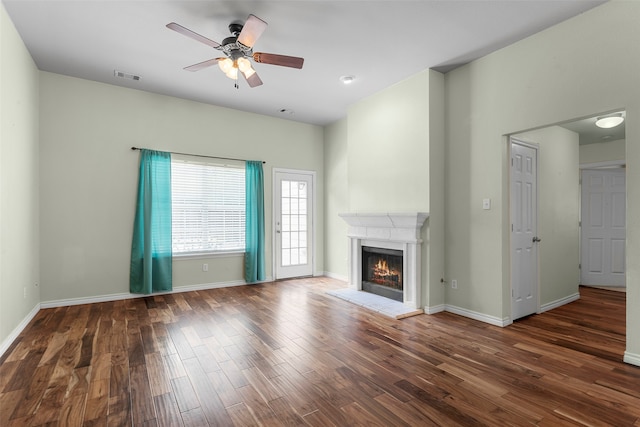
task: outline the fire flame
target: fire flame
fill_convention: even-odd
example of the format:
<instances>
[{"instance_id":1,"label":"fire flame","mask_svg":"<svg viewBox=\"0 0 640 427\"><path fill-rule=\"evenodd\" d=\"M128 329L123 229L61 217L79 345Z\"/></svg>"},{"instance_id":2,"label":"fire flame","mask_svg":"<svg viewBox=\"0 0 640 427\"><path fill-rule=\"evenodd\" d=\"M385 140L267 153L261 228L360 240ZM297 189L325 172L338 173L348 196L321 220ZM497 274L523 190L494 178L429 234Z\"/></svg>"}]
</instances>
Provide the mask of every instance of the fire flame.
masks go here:
<instances>
[{"instance_id":1,"label":"fire flame","mask_svg":"<svg viewBox=\"0 0 640 427\"><path fill-rule=\"evenodd\" d=\"M385 277L398 274L398 272L389 268L386 260L382 259L379 259L373 268L374 276L377 277Z\"/></svg>"}]
</instances>

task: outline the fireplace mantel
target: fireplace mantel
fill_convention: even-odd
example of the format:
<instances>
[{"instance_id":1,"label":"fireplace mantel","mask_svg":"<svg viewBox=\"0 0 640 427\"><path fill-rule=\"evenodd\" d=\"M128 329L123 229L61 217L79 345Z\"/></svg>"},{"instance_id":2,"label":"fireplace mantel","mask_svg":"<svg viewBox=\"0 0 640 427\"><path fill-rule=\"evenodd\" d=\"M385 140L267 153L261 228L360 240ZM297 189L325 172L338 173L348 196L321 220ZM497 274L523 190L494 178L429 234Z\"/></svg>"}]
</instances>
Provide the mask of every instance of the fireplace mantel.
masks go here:
<instances>
[{"instance_id":1,"label":"fireplace mantel","mask_svg":"<svg viewBox=\"0 0 640 427\"><path fill-rule=\"evenodd\" d=\"M402 250L404 266L404 298L403 303L409 307L419 309L421 305L421 229L429 214L422 212L413 212L411 213L343 213L338 215L348 224L348 235L350 243L349 256L349 287L358 290L362 290L361 250L362 246L370 246Z\"/></svg>"},{"instance_id":2,"label":"fireplace mantel","mask_svg":"<svg viewBox=\"0 0 640 427\"><path fill-rule=\"evenodd\" d=\"M338 215L349 225L348 234L349 237L365 238L412 243L421 243L420 235L420 231L429 214L422 212L416 212L414 213L343 213Z\"/></svg>"}]
</instances>

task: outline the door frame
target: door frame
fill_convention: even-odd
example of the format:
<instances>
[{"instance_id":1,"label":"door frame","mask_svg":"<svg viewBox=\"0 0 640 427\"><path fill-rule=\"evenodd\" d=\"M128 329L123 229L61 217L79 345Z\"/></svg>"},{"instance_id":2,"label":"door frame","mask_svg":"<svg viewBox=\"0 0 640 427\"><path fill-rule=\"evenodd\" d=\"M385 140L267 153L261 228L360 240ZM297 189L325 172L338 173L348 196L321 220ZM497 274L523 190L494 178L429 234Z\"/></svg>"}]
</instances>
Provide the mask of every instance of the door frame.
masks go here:
<instances>
[{"instance_id":1,"label":"door frame","mask_svg":"<svg viewBox=\"0 0 640 427\"><path fill-rule=\"evenodd\" d=\"M514 248L513 241L513 213L511 207L511 199L513 182L512 177L512 145L516 144L533 149L536 153L536 187L535 196L536 200L535 207L535 220L536 234L539 234L539 201L540 199L539 194L540 190L539 179L540 168L539 161L540 145L532 142L528 142L510 135L507 139L507 148L508 192L508 202L509 221L508 225L509 235L509 293L510 315L510 323L514 321L513 286L514 282L513 255ZM540 254L539 245L535 244L536 258L536 281L535 285L536 303L536 314L541 313L540 288Z\"/></svg>"},{"instance_id":2,"label":"door frame","mask_svg":"<svg viewBox=\"0 0 640 427\"><path fill-rule=\"evenodd\" d=\"M278 257L276 245L276 221L277 207L276 203L281 203L276 198L277 193L276 189L277 181L276 177L278 173L285 173L307 175L311 177L312 188L311 197L313 198L312 203L311 234L311 243L310 247L312 251L311 261L312 275L316 277L316 261L317 255L316 246L317 200L317 187L316 171L284 168L274 168L272 170L272 196L271 194L272 204L271 226L272 234L272 264L273 280L278 280L277 273L277 261Z\"/></svg>"}]
</instances>

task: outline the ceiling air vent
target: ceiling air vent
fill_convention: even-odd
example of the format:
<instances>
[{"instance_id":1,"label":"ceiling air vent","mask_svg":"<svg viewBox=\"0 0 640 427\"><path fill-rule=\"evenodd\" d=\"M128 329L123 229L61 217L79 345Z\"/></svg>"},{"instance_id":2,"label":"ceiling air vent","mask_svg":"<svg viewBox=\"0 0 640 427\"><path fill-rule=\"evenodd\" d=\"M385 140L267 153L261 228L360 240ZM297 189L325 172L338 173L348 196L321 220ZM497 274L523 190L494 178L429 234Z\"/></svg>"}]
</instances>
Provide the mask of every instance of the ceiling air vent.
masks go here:
<instances>
[{"instance_id":1,"label":"ceiling air vent","mask_svg":"<svg viewBox=\"0 0 640 427\"><path fill-rule=\"evenodd\" d=\"M123 72L116 70L114 70L114 76L115 76L119 78L131 79L130 80L138 81L142 78L140 76Z\"/></svg>"}]
</instances>

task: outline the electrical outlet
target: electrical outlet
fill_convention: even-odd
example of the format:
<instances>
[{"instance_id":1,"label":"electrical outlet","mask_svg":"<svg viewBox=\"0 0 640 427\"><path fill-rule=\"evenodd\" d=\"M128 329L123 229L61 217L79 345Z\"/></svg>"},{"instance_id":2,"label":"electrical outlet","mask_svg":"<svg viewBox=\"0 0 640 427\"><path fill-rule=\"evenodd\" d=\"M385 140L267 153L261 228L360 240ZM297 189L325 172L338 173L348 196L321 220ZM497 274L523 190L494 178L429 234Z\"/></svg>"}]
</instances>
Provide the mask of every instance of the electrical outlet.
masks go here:
<instances>
[{"instance_id":1,"label":"electrical outlet","mask_svg":"<svg viewBox=\"0 0 640 427\"><path fill-rule=\"evenodd\" d=\"M451 288L453 289L457 289L458 287L457 280L452 280L451 283Z\"/></svg>"},{"instance_id":2,"label":"electrical outlet","mask_svg":"<svg viewBox=\"0 0 640 427\"><path fill-rule=\"evenodd\" d=\"M209 264L206 263L202 264L202 270L203 272L207 272L208 270L208 265Z\"/></svg>"}]
</instances>

